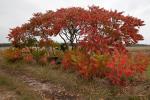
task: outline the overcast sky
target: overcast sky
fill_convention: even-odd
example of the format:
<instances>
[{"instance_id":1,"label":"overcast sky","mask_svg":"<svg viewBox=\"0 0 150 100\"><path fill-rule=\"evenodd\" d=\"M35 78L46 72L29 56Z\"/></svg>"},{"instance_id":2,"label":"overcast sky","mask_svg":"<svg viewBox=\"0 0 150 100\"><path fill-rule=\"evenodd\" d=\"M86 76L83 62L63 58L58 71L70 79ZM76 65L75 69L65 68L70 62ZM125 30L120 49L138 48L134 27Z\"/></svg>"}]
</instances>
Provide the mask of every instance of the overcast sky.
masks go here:
<instances>
[{"instance_id":1,"label":"overcast sky","mask_svg":"<svg viewBox=\"0 0 150 100\"><path fill-rule=\"evenodd\" d=\"M47 10L55 10L64 7L73 7L71 6L82 7L87 8L89 6L94 5L106 8L106 9L110 9L114 10L123 11L125 12L125 15L131 15L135 17L137 17L145 21L145 26L141 28L140 32L144 37L145 40L139 43L150 44L150 0L0 0L0 43L8 42L7 37L6 39L8 32L9 34L9 29L22 24L26 22L31 16L32 18L32 14L36 12L44 12Z\"/></svg>"}]
</instances>

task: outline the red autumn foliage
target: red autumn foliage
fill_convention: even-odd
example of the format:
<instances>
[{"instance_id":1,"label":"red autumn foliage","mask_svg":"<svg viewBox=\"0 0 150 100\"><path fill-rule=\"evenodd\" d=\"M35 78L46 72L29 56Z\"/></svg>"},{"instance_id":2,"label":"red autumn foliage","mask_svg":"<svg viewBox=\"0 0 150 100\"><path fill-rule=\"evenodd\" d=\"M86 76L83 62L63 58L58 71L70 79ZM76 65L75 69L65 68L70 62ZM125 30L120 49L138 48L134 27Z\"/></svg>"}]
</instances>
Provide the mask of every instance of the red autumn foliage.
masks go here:
<instances>
[{"instance_id":1,"label":"red autumn foliage","mask_svg":"<svg viewBox=\"0 0 150 100\"><path fill-rule=\"evenodd\" d=\"M48 61L47 56L42 56L41 58L40 56L39 62L40 64L45 65L49 62Z\"/></svg>"},{"instance_id":2,"label":"red autumn foliage","mask_svg":"<svg viewBox=\"0 0 150 100\"><path fill-rule=\"evenodd\" d=\"M23 61L27 63L32 63L34 60L32 55L30 54L28 54L23 57Z\"/></svg>"},{"instance_id":3,"label":"red autumn foliage","mask_svg":"<svg viewBox=\"0 0 150 100\"><path fill-rule=\"evenodd\" d=\"M85 78L86 79L91 79L95 77L101 77L99 78L106 77L112 84L119 85L125 85L129 83L131 78L138 75L138 74L142 75L146 70L148 66L149 62L148 63L148 58L146 55L142 54L132 55L132 56L125 52L119 53L118 50L115 49L113 54L111 55L106 54L104 55L93 53L95 54L88 54L83 51L79 50L71 51L66 52L62 63L65 69L71 69L75 71Z\"/></svg>"},{"instance_id":4,"label":"red autumn foliage","mask_svg":"<svg viewBox=\"0 0 150 100\"><path fill-rule=\"evenodd\" d=\"M76 47L74 43L80 43L81 48L82 47L86 47L85 49L88 51L97 51L102 53L105 52L110 52L110 47L114 47L118 49L119 50L125 49L125 46L130 44L134 44L143 39L142 35L138 34L139 27L144 25L142 21L140 19L130 16L126 16L122 14L122 12L113 11L111 10L107 10L103 8L100 8L96 6L93 6L88 9L79 8L81 7L62 8L56 11L49 11L45 13L37 13L30 19L28 23L23 24L21 27L17 27L11 30L11 32L8 36L10 40L14 45L19 44L24 41L27 37L37 36L38 35L41 39L48 40L49 35L50 36L55 36L59 35L62 38L66 45L69 45L66 43L70 43L72 48Z\"/></svg>"},{"instance_id":5,"label":"red autumn foliage","mask_svg":"<svg viewBox=\"0 0 150 100\"><path fill-rule=\"evenodd\" d=\"M13 62L17 61L22 59L21 50L14 48L10 48L3 51L3 57L7 60Z\"/></svg>"},{"instance_id":6,"label":"red autumn foliage","mask_svg":"<svg viewBox=\"0 0 150 100\"><path fill-rule=\"evenodd\" d=\"M56 63L55 59L54 61L53 59L50 63L51 65L55 65Z\"/></svg>"},{"instance_id":7,"label":"red autumn foliage","mask_svg":"<svg viewBox=\"0 0 150 100\"><path fill-rule=\"evenodd\" d=\"M62 62L63 65L65 69L72 69L76 71L82 76L86 79L90 79L96 77L104 77L104 76L106 69L105 65L106 65L108 59L108 55L101 55L97 54L89 55L86 53L82 51L76 50L72 51L69 51L65 53L64 58Z\"/></svg>"},{"instance_id":8,"label":"red autumn foliage","mask_svg":"<svg viewBox=\"0 0 150 100\"><path fill-rule=\"evenodd\" d=\"M128 83L129 83L129 79L132 78L138 74L142 75L146 70L148 66L149 63L148 58L147 56L143 54L139 54L133 55L132 56L127 54L128 53L121 52L120 54L116 49L111 59L109 60L108 61L106 67L107 67L109 71L106 73L106 77L111 81L111 83L118 85L124 85Z\"/></svg>"},{"instance_id":9,"label":"red autumn foliage","mask_svg":"<svg viewBox=\"0 0 150 100\"><path fill-rule=\"evenodd\" d=\"M89 24L87 28L86 29L86 35L88 32L88 34L81 42L81 46L87 50L88 51L94 51L102 53L106 52L110 52L110 48L108 47L114 47L119 50L121 50L125 49L125 46L131 44L137 43L138 41L143 39L142 35L138 34L138 28L139 26L143 26L143 21L140 21L142 20L130 16L126 16L122 15L122 12L113 11L109 11L102 8L96 7L90 7L89 10L90 10L89 14L90 14Z\"/></svg>"},{"instance_id":10,"label":"red autumn foliage","mask_svg":"<svg viewBox=\"0 0 150 100\"><path fill-rule=\"evenodd\" d=\"M109 10L95 6L92 6L87 9L79 8L81 7L62 8L55 11L49 11L45 13L37 13L33 15L29 22L24 24L19 27L12 29L8 37L14 46L18 46L25 45L25 42L29 44L25 46L33 46L34 42L36 41L40 47L47 47L51 45L53 52L54 42L48 37L57 36L61 37L64 42L66 46L72 46L72 51L65 52L62 63L65 69L72 69L77 72L86 79L90 79L96 77L105 77L110 80L114 84L121 85L127 83L130 77L132 77L137 74L142 74L146 70L148 63L147 58L143 55L137 55L133 56L128 55L125 48L127 45L134 44L141 40L143 40L143 36L139 34L139 28L144 25L142 20L131 16L126 16L121 12ZM38 50L32 52L35 60L42 64L47 64L47 58L43 52L39 52ZM40 41L37 42L35 36L40 36ZM18 58L18 55L13 57ZM27 60L31 57L27 58Z\"/></svg>"},{"instance_id":11,"label":"red autumn foliage","mask_svg":"<svg viewBox=\"0 0 150 100\"><path fill-rule=\"evenodd\" d=\"M39 42L39 47L46 47L53 46L54 43L53 40L49 40L51 39L47 40L41 39Z\"/></svg>"}]
</instances>

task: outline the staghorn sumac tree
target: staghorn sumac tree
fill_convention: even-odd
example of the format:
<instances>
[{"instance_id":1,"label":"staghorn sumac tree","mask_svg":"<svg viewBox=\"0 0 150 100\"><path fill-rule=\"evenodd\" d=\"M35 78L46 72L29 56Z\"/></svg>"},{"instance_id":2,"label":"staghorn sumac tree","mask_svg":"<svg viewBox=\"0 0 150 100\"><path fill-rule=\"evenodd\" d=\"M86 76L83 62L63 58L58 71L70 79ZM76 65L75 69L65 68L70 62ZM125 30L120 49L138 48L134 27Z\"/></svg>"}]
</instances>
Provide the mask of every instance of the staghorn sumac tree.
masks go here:
<instances>
[{"instance_id":1,"label":"staghorn sumac tree","mask_svg":"<svg viewBox=\"0 0 150 100\"><path fill-rule=\"evenodd\" d=\"M13 28L9 35L9 39L14 43L12 44L18 44L23 42L28 37L40 36L42 40L46 40L45 41L49 40L49 37L56 36L58 36L62 38L66 46L67 46L71 45L72 49L76 47L75 43L76 44L79 44L80 47L85 49L88 52L98 52L102 54L105 52L110 52L112 47L117 49L120 50L125 49L125 46L128 45L137 43L139 40L143 40L143 36L138 33L141 25L142 27L144 22L137 18L130 16L126 16L121 12L120 12L109 10L95 6L92 6L87 9L84 9L79 7L63 8L59 9L56 11L48 11L45 13L37 13L30 19L28 23L24 24L20 27Z\"/></svg>"},{"instance_id":2,"label":"staghorn sumac tree","mask_svg":"<svg viewBox=\"0 0 150 100\"><path fill-rule=\"evenodd\" d=\"M143 40L143 36L139 34L140 27L144 25L142 20L131 16L126 16L121 12L109 10L95 6L92 6L87 9L79 8L81 7L62 8L55 11L48 11L45 13L38 13L34 14L32 18L28 22L24 24L19 27L13 28L8 36L10 41L12 42L14 46L22 47L23 46L31 47L38 43L39 47L44 47L46 48L51 46L54 55L62 58L62 64L65 69L72 69L78 72L82 76L87 79L92 79L95 77L105 77L115 84L122 84L128 82L128 79L133 76L137 73L143 73L146 69L148 64L146 58L138 55L137 57L130 57L126 51L125 46L137 43L138 41ZM70 46L73 50L64 50L64 52L58 51L60 52L54 52L54 48L56 45L51 39L51 37L59 36L64 42L66 49ZM47 64L47 52L36 49L38 50L33 50L32 54L34 59L42 64ZM29 54L25 58L26 62L32 60L32 58ZM41 37L37 42L36 36ZM16 55L15 59L21 56ZM142 61L139 64L138 61ZM53 64L56 63L54 60Z\"/></svg>"}]
</instances>

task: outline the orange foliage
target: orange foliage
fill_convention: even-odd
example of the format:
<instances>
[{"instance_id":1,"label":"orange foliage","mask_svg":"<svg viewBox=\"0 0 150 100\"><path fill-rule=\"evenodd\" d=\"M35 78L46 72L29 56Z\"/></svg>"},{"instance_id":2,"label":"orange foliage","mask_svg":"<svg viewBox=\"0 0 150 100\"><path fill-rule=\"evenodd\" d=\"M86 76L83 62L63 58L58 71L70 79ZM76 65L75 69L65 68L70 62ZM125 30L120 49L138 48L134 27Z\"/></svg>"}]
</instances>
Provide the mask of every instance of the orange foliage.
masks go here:
<instances>
[{"instance_id":1,"label":"orange foliage","mask_svg":"<svg viewBox=\"0 0 150 100\"><path fill-rule=\"evenodd\" d=\"M126 16L121 12L120 12L109 10L95 6L92 6L88 8L90 9L84 9L79 7L63 8L59 9L56 11L49 11L45 13L38 13L34 14L32 18L30 19L28 23L23 24L22 26L11 29L11 33L8 36L10 40L14 45L18 44L18 45L28 37L33 36L40 36L41 39L48 40L49 36L56 36L58 35L64 40L65 44L68 40L72 47L74 44L72 43L80 43L81 48L85 47L86 50L91 52L93 50L97 52L97 51L101 53L106 52L110 52L110 48L108 47L114 47L119 50L125 49L125 46L128 45L137 43L139 40L143 40L143 36L138 33L141 25L142 27L144 22L137 18L130 16ZM65 38L62 37L64 34ZM42 42L44 41L39 41ZM40 43L43 44L45 43Z\"/></svg>"}]
</instances>

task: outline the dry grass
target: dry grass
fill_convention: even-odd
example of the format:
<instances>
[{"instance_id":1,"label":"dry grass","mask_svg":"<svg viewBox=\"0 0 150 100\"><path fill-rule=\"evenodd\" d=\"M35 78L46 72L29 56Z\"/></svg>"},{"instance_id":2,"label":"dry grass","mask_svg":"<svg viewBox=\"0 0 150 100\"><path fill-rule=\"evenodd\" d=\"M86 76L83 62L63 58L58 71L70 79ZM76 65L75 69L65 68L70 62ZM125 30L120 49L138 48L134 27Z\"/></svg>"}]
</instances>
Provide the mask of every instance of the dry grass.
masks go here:
<instances>
[{"instance_id":1,"label":"dry grass","mask_svg":"<svg viewBox=\"0 0 150 100\"><path fill-rule=\"evenodd\" d=\"M88 81L81 78L74 73L70 71L67 72L62 69L61 66L53 66L51 65L43 66L32 64L34 65L28 64L24 64L20 62L19 63L14 64L10 64L13 65L10 67L9 64L3 63L1 67L3 69L7 69L5 70L10 71L13 73L20 74L24 74L30 77L33 77L40 81L44 82L48 82L65 87L66 90L79 94L84 98L88 100L96 100L100 98L104 98L108 97L113 98L111 97L124 98L136 98L136 93L132 95L134 96L128 95L130 93L125 94L121 94L123 88L115 86L111 86L105 79L96 79ZM147 70L147 75L150 76L150 69L148 72ZM150 92L150 91L146 91L149 92ZM120 94L122 95L117 95ZM149 81L150 83L150 80Z\"/></svg>"},{"instance_id":2,"label":"dry grass","mask_svg":"<svg viewBox=\"0 0 150 100\"><path fill-rule=\"evenodd\" d=\"M1 67L2 69L6 69L8 71L12 70L10 71L17 74L19 73L26 74L28 76L33 77L43 82L50 82L54 84L63 86L67 90L74 93L79 94L85 98L88 99L90 98L95 99L99 99L97 98L111 96L113 95L110 92L109 88L112 86L108 87L104 84L109 84L104 80L100 80L96 79L92 81L88 81L81 78L74 73L70 71L67 72L65 71L61 68L54 68L57 66L49 66L31 65L19 63L15 63L17 64L10 64L13 66L9 67L9 63L8 65L6 64Z\"/></svg>"},{"instance_id":3,"label":"dry grass","mask_svg":"<svg viewBox=\"0 0 150 100\"><path fill-rule=\"evenodd\" d=\"M13 76L11 76L5 73L1 72L0 73L0 88L6 88L7 91L12 91L16 94L14 94L15 96L15 100L17 99L18 100L41 100L39 96L40 95L38 95L23 83L18 80L18 79Z\"/></svg>"},{"instance_id":4,"label":"dry grass","mask_svg":"<svg viewBox=\"0 0 150 100\"><path fill-rule=\"evenodd\" d=\"M63 70L61 66L57 66L51 65L42 66L35 64L25 64L21 62L20 62L13 64L7 63L2 60L1 60L0 64L0 68L3 69L8 70L6 71L18 74L24 74L31 77L35 78L40 81L45 82L50 82L54 84L60 85L65 87L65 89L69 91L73 91L75 93L79 94L83 97L88 100L97 100L100 98L104 98L109 97L111 98L110 100L115 100L115 99L120 100L123 98L125 98L125 100L130 98L130 100L140 100L136 93L131 95L127 95L131 93L123 94L122 93L122 88L114 86L112 86L104 79L96 79L88 81L89 80L85 80L80 77L75 73L71 71L66 72L66 71ZM134 52L140 51L145 52L150 52L150 47L131 47L130 46L129 51ZM149 77L148 83L149 81L150 83L150 65L149 68L147 72L146 73L147 77ZM148 97L144 97L144 98L148 98L143 100L147 100L149 99ZM117 97L114 99L112 99L113 96ZM150 93L150 91L147 91L147 93ZM5 76L4 74L3 76Z\"/></svg>"},{"instance_id":5,"label":"dry grass","mask_svg":"<svg viewBox=\"0 0 150 100\"><path fill-rule=\"evenodd\" d=\"M150 52L150 46L142 46L144 47L140 46L142 47L127 47L127 49L131 52L139 52L137 51L146 52Z\"/></svg>"}]
</instances>

